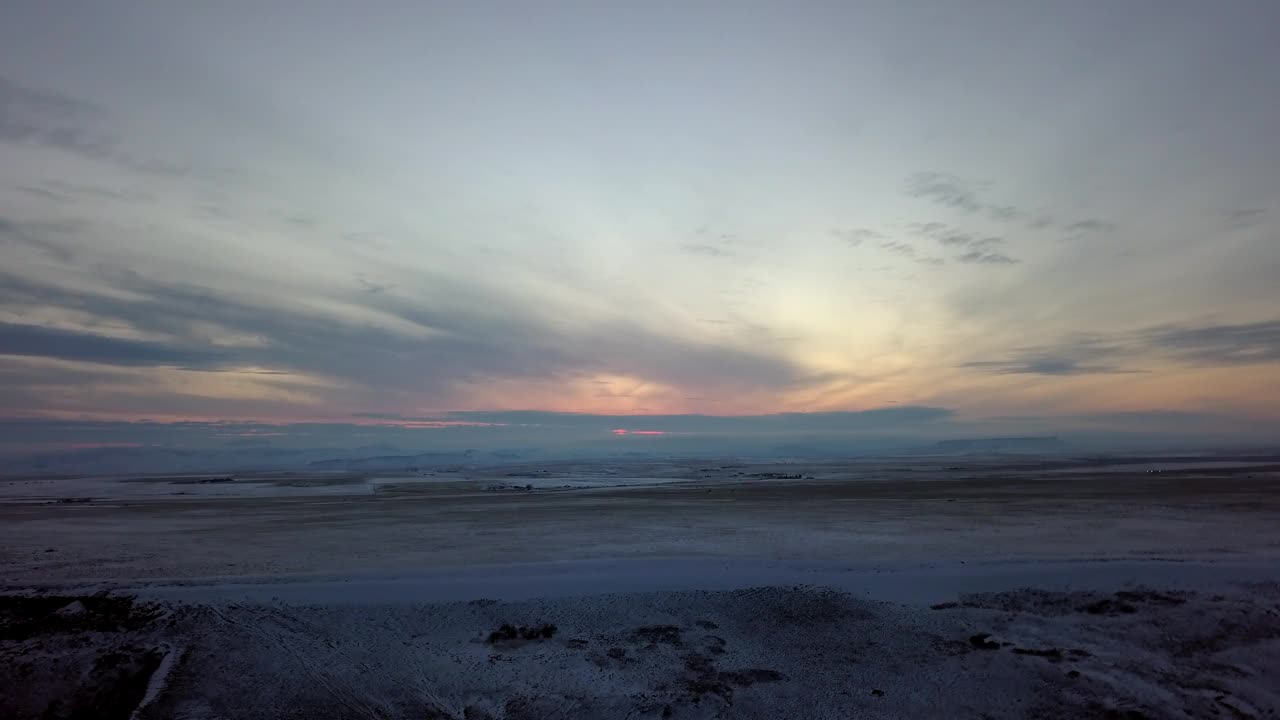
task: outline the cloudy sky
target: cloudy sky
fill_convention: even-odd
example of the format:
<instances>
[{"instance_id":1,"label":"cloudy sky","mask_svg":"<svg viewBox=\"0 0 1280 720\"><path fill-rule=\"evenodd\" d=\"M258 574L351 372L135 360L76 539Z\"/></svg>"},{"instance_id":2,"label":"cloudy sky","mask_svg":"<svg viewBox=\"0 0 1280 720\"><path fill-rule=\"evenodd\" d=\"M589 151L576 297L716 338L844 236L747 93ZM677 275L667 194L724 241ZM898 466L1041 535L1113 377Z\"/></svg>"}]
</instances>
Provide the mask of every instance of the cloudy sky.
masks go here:
<instances>
[{"instance_id":1,"label":"cloudy sky","mask_svg":"<svg viewBox=\"0 0 1280 720\"><path fill-rule=\"evenodd\" d=\"M8 0L0 11L0 416L17 419L308 422L376 422L516 410L632 415L736 415L931 407L960 418L1203 417L1207 428L1280 422L1280 3L1271 0L1074 2L723 2L719 3L99 2Z\"/></svg>"}]
</instances>

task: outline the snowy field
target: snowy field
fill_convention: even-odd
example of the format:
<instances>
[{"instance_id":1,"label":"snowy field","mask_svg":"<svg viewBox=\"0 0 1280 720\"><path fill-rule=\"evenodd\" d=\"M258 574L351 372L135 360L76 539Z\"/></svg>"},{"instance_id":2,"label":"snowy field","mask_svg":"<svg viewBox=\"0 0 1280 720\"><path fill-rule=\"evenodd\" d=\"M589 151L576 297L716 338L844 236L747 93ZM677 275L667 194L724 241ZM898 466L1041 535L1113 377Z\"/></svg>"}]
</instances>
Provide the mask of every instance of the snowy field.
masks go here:
<instances>
[{"instance_id":1,"label":"snowy field","mask_svg":"<svg viewBox=\"0 0 1280 720\"><path fill-rule=\"evenodd\" d=\"M315 473L145 478L8 478L0 484L0 718L475 718L1277 717L1280 699L1280 462L1187 459L1122 463L914 458L899 460L809 463L647 461L433 469L401 474Z\"/></svg>"}]
</instances>

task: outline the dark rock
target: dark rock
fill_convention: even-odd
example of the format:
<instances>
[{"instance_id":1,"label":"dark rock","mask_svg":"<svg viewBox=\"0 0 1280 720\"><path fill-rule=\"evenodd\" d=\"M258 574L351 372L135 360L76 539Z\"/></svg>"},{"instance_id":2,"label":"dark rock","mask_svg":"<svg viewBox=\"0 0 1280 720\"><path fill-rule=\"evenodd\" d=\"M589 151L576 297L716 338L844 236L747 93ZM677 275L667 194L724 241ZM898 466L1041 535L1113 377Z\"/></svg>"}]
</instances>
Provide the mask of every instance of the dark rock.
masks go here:
<instances>
[{"instance_id":1,"label":"dark rock","mask_svg":"<svg viewBox=\"0 0 1280 720\"><path fill-rule=\"evenodd\" d=\"M488 642L492 643L504 640L513 640L517 638L518 634L518 629L509 624L504 624L496 630L490 633L488 637Z\"/></svg>"},{"instance_id":2,"label":"dark rock","mask_svg":"<svg viewBox=\"0 0 1280 720\"><path fill-rule=\"evenodd\" d=\"M1057 648L1039 649L1017 648L1013 648L1012 652L1015 654L1046 658L1054 662L1058 662L1062 659L1063 655L1061 650Z\"/></svg>"},{"instance_id":3,"label":"dark rock","mask_svg":"<svg viewBox=\"0 0 1280 720\"><path fill-rule=\"evenodd\" d=\"M747 687L757 683L763 683L778 682L787 679L785 675L777 671L766 669L746 669L737 671L722 672L718 674L721 680L738 686Z\"/></svg>"},{"instance_id":4,"label":"dark rock","mask_svg":"<svg viewBox=\"0 0 1280 720\"><path fill-rule=\"evenodd\" d=\"M701 639L706 646L706 651L713 654L725 654L725 639L712 635L706 635Z\"/></svg>"},{"instance_id":5,"label":"dark rock","mask_svg":"<svg viewBox=\"0 0 1280 720\"><path fill-rule=\"evenodd\" d=\"M969 638L969 642L972 647L985 650L997 650L1001 647L999 643L988 639L991 635L988 633L980 633L974 635Z\"/></svg>"},{"instance_id":6,"label":"dark rock","mask_svg":"<svg viewBox=\"0 0 1280 720\"><path fill-rule=\"evenodd\" d=\"M1184 604L1187 600L1173 595L1151 591L1119 591L1114 594L1118 601L1126 601L1130 603L1145 603L1166 606L1175 606Z\"/></svg>"},{"instance_id":7,"label":"dark rock","mask_svg":"<svg viewBox=\"0 0 1280 720\"><path fill-rule=\"evenodd\" d=\"M57 633L104 632L130 631L140 629L160 616L162 612L159 606L135 602L131 596L114 596L104 592L85 596L0 596L0 639L23 641L34 636Z\"/></svg>"},{"instance_id":8,"label":"dark rock","mask_svg":"<svg viewBox=\"0 0 1280 720\"><path fill-rule=\"evenodd\" d=\"M1080 609L1089 614L1102 615L1131 614L1137 612L1137 608L1129 603L1121 601L1114 601L1110 599L1102 599L1084 606Z\"/></svg>"},{"instance_id":9,"label":"dark rock","mask_svg":"<svg viewBox=\"0 0 1280 720\"><path fill-rule=\"evenodd\" d=\"M557 628L554 624L546 624L539 626L523 626L517 627L510 624L504 624L496 630L490 633L488 637L488 642L492 643L504 641L512 641L519 639L529 641L549 639L556 634Z\"/></svg>"},{"instance_id":10,"label":"dark rock","mask_svg":"<svg viewBox=\"0 0 1280 720\"><path fill-rule=\"evenodd\" d=\"M712 659L706 656L697 654L691 654L684 658L685 668L690 671L702 675L714 672L715 668Z\"/></svg>"},{"instance_id":11,"label":"dark rock","mask_svg":"<svg viewBox=\"0 0 1280 720\"><path fill-rule=\"evenodd\" d=\"M646 626L635 629L632 634L633 641L645 643L650 645L665 644L675 646L683 645L681 629L675 626L665 625Z\"/></svg>"}]
</instances>

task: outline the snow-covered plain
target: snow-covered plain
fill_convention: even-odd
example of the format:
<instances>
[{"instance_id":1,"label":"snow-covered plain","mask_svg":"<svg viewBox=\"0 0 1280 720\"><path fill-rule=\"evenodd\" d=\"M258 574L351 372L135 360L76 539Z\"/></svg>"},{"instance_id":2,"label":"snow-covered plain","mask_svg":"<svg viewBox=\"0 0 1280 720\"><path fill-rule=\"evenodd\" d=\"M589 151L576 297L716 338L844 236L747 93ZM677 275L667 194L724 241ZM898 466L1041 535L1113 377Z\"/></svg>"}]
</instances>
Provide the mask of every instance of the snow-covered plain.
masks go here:
<instances>
[{"instance_id":1,"label":"snow-covered plain","mask_svg":"<svg viewBox=\"0 0 1280 720\"><path fill-rule=\"evenodd\" d=\"M802 463L647 461L437 469L393 474L326 473L164 478L13 478L0 482L0 717L268 718L961 717L1273 717L1280 705L1280 463L1179 461L1176 465L1069 463L1006 458ZM93 596L136 599L127 607Z\"/></svg>"}]
</instances>

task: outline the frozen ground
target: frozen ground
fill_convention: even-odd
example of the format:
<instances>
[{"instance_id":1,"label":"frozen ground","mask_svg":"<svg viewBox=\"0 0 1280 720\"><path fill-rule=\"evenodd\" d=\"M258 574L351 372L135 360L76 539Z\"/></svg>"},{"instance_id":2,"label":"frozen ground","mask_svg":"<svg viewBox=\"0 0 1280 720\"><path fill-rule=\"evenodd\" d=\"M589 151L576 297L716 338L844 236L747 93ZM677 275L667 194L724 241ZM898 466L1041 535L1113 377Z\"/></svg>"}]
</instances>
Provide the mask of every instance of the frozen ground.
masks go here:
<instances>
[{"instance_id":1,"label":"frozen ground","mask_svg":"<svg viewBox=\"0 0 1280 720\"><path fill-rule=\"evenodd\" d=\"M1271 462L1165 465L911 459L905 462L793 464L651 462L442 469L397 476L351 474L160 478L10 479L0 493L0 717L307 718L1201 717L1274 718L1280 710L1280 468Z\"/></svg>"}]
</instances>

